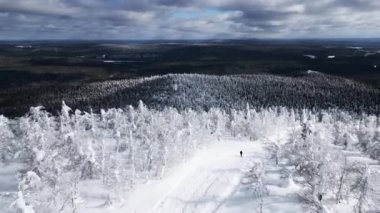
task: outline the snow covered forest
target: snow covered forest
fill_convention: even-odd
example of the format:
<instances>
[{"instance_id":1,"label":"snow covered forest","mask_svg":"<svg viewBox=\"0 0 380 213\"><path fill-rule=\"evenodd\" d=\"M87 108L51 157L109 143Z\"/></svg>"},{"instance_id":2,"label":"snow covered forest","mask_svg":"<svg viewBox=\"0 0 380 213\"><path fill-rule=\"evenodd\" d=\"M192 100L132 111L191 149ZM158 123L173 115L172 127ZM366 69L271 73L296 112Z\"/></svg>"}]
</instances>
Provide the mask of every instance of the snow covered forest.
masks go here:
<instances>
[{"instance_id":1,"label":"snow covered forest","mask_svg":"<svg viewBox=\"0 0 380 213\"><path fill-rule=\"evenodd\" d=\"M47 111L55 114L61 107L62 99L73 108L88 111L92 110L98 114L101 109L116 108L122 108L128 105L136 106L139 100L143 100L146 105L153 109L161 110L169 106L181 110L188 109L208 110L212 108L218 108L228 111L232 109L243 110L248 102L252 108L271 107L281 106L299 109L327 110L331 108L337 108L358 113L364 112L374 114L380 114L380 91L370 86L353 81L345 78L329 75L314 71L307 71L285 76L266 74L217 76L213 75L185 74L176 74L160 75L133 79L111 80L74 85L56 85L13 88L5 89L0 91L0 114L13 117L25 114L31 106L43 105Z\"/></svg>"},{"instance_id":2,"label":"snow covered forest","mask_svg":"<svg viewBox=\"0 0 380 213\"><path fill-rule=\"evenodd\" d=\"M226 138L253 144L265 141L265 149L274 167L282 165L281 176L301 189L298 194L305 212L364 212L368 210L378 210L380 197L371 195L376 179L372 170L369 157L374 161L380 160L380 119L377 115L362 113L354 113L338 109L320 110L295 109L284 107L252 107L247 103L244 109L226 111L220 108L212 108L207 111L186 109L180 111L169 106L161 110L150 109L140 101L137 107L130 106L122 109L111 108L97 113L72 110L63 102L60 113L52 115L41 107L34 107L24 116L16 118L0 117L0 166L0 212L44 213L67 212L86 212L85 204L93 201L87 199L91 193L96 194L98 206L104 213L112 207L122 209L125 200L138 184L147 183L152 180L160 180L169 168L187 161L197 150L214 141L218 143ZM263 179L265 163L261 162L251 167L249 175L251 181L249 187L254 188L256 193L249 195L260 204L258 208L252 207L248 212L265 212L265 198L269 193ZM12 183L14 179L8 174L15 171L18 175L18 182ZM17 190L13 191L5 186L13 184Z\"/></svg>"},{"instance_id":3,"label":"snow covered forest","mask_svg":"<svg viewBox=\"0 0 380 213\"><path fill-rule=\"evenodd\" d=\"M380 213L380 0L103 0L0 0L0 213Z\"/></svg>"}]
</instances>

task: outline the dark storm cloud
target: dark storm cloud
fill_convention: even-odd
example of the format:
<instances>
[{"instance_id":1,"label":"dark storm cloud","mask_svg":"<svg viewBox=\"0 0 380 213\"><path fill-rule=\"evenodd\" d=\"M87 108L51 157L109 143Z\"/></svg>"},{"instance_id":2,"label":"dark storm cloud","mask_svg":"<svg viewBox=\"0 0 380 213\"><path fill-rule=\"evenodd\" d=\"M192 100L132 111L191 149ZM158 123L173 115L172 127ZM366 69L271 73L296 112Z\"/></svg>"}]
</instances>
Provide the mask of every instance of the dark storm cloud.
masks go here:
<instances>
[{"instance_id":1,"label":"dark storm cloud","mask_svg":"<svg viewBox=\"0 0 380 213\"><path fill-rule=\"evenodd\" d=\"M379 22L380 2L371 0L321 0L315 1L293 0L107 0L0 0L0 39L39 39L50 38L109 39L126 39L217 38L264 37L351 37L360 36L373 37L379 34Z\"/></svg>"}]
</instances>

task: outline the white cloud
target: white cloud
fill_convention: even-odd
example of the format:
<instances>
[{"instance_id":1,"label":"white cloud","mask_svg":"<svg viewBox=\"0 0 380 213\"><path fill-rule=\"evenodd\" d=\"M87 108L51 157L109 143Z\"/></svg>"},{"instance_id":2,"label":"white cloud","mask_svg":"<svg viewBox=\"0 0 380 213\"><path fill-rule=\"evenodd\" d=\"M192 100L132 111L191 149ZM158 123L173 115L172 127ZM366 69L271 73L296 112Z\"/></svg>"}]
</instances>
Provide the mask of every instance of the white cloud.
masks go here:
<instances>
[{"instance_id":1,"label":"white cloud","mask_svg":"<svg viewBox=\"0 0 380 213\"><path fill-rule=\"evenodd\" d=\"M284 37L375 37L380 33L379 23L380 2L371 0L321 0L315 1L293 0L153 0L114 0L110 1L94 0L0 0L0 39L7 39L17 38L21 39L68 38L84 38L103 39L145 39L168 38L195 38Z\"/></svg>"}]
</instances>

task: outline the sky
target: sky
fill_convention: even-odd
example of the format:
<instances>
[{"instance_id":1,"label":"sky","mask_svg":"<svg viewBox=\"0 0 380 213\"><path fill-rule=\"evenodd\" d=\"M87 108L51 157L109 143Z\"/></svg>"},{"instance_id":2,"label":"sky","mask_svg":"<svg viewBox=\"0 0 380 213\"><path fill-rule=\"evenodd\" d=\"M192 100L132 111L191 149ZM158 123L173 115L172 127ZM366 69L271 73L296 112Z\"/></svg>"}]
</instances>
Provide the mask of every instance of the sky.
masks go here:
<instances>
[{"instance_id":1,"label":"sky","mask_svg":"<svg viewBox=\"0 0 380 213\"><path fill-rule=\"evenodd\" d=\"M0 40L10 40L75 39L92 40L97 39L114 40L112 39L125 40L178 39L229 39L252 38L375 38L380 36L380 0L374 0L0 0Z\"/></svg>"}]
</instances>

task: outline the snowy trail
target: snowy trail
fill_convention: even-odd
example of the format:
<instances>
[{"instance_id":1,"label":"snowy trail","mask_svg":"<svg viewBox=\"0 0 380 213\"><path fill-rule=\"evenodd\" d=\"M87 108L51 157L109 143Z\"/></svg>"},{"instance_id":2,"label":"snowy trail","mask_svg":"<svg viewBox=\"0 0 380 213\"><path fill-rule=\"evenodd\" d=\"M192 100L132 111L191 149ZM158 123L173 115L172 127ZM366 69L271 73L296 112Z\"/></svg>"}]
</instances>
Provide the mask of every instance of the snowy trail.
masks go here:
<instances>
[{"instance_id":1,"label":"snowy trail","mask_svg":"<svg viewBox=\"0 0 380 213\"><path fill-rule=\"evenodd\" d=\"M247 173L251 170L254 163L260 160L266 163L266 144L260 141L250 141L226 140L211 143L196 152L194 156L185 163L169 170L165 176L160 180L151 181L146 184L136 186L134 190L129 193L123 207L119 208L114 207L107 209L94 208L90 209L86 208L83 212L122 212L147 213L145 212L164 213L169 212L174 213L179 212L183 213L194 212L200 213L221 212L258 212L258 203L253 194L251 183L244 181ZM264 212L302 212L301 204L298 199L297 188L288 183L288 179L283 179L280 174L281 166L277 167L269 162L266 173L264 177L269 193L264 200ZM240 149L244 152L242 159L239 154Z\"/></svg>"},{"instance_id":2,"label":"snowy trail","mask_svg":"<svg viewBox=\"0 0 380 213\"><path fill-rule=\"evenodd\" d=\"M213 148L205 150L199 155L199 161L195 164L191 164L194 166L191 170L178 186L159 201L152 210L152 212L215 212L218 208L232 193L238 184L244 170L249 168L248 161L244 160L249 156L242 158L238 155L240 148L246 152L255 150L258 151L262 149L259 145L251 145L247 143L231 142L220 142L220 146L214 145Z\"/></svg>"}]
</instances>

